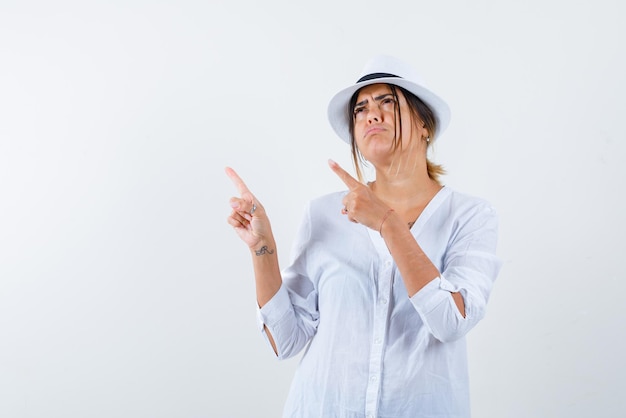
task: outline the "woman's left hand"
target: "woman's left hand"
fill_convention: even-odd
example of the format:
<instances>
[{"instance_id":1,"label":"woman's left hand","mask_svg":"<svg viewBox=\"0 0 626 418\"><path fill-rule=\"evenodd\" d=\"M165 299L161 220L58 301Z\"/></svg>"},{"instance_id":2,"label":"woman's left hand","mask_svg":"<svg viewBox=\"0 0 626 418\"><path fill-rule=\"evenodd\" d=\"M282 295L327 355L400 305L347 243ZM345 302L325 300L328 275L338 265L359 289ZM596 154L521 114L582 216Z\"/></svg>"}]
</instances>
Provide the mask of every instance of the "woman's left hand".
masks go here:
<instances>
[{"instance_id":1,"label":"woman's left hand","mask_svg":"<svg viewBox=\"0 0 626 418\"><path fill-rule=\"evenodd\" d=\"M342 202L344 206L341 210L347 217L350 221L362 224L379 232L381 222L385 217L391 208L385 204L382 200L375 196L371 189L354 178L334 161L329 159L329 166L333 170L349 189Z\"/></svg>"}]
</instances>

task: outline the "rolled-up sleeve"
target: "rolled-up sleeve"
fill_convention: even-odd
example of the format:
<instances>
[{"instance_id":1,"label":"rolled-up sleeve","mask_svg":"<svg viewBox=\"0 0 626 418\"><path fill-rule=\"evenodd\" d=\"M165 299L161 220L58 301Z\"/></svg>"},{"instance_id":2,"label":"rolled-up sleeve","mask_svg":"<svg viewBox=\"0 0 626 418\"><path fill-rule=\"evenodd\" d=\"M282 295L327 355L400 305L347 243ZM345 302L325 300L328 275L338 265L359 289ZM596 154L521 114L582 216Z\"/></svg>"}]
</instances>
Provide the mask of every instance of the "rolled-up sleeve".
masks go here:
<instances>
[{"instance_id":1,"label":"rolled-up sleeve","mask_svg":"<svg viewBox=\"0 0 626 418\"><path fill-rule=\"evenodd\" d=\"M496 254L498 226L497 215L493 208L486 204L479 207L456 227L443 258L443 268L440 276L431 281L411 298L411 302L434 337L443 342L453 341L464 336L484 317L488 299L499 271L501 263ZM452 297L454 292L459 292L463 297L465 309L465 318L461 314Z\"/></svg>"},{"instance_id":2,"label":"rolled-up sleeve","mask_svg":"<svg viewBox=\"0 0 626 418\"><path fill-rule=\"evenodd\" d=\"M276 345L277 356L280 360L292 357L301 351L315 333L319 320L319 315L317 303L317 292L313 284L306 275L307 265L306 250L310 236L310 227L309 210L307 209L304 219L297 234L292 251L292 263L282 274L283 283L276 294L261 308L257 309L257 316L261 330L267 339L265 327L269 330Z\"/></svg>"},{"instance_id":3,"label":"rolled-up sleeve","mask_svg":"<svg viewBox=\"0 0 626 418\"><path fill-rule=\"evenodd\" d=\"M279 290L270 301L257 311L260 327L266 338L264 326L269 330L276 345L278 359L290 358L300 352L308 342L315 332L319 318L318 311L314 307L315 293L310 293L307 298L301 298L289 291L284 283Z\"/></svg>"}]
</instances>

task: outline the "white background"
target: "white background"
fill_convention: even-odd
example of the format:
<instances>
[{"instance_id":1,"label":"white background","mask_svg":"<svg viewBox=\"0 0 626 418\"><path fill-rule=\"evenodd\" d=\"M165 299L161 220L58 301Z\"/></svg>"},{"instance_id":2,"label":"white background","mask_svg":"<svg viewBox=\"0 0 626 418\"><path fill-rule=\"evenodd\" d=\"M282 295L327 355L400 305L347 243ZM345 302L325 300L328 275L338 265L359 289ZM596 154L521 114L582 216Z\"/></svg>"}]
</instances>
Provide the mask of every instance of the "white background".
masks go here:
<instances>
[{"instance_id":1,"label":"white background","mask_svg":"<svg viewBox=\"0 0 626 418\"><path fill-rule=\"evenodd\" d=\"M336 91L355 81L366 60L376 53L394 54L418 66L431 87L450 102L453 122L437 144L433 158L449 170L443 182L460 191L485 197L499 210L501 224L499 254L504 263L485 318L469 336L473 417L619 417L626 408L624 297L626 290L624 203L626 147L625 8L620 0L440 1L211 1L0 1L0 418L164 417L278 417L298 358L278 363L257 330L249 253L226 223L229 197L237 192L222 170L228 165L236 168L271 215L283 267L307 200L344 187L326 165L329 157L351 170L348 147L336 137L326 121L326 104Z\"/></svg>"}]
</instances>

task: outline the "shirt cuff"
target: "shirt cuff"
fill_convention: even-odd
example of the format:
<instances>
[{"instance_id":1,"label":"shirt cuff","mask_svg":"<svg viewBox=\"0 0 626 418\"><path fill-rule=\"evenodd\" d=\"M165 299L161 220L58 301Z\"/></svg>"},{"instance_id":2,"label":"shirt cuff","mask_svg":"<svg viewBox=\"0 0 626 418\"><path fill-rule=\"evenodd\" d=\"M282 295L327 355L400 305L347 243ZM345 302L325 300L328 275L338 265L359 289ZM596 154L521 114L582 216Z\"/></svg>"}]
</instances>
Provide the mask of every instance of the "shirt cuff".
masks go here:
<instances>
[{"instance_id":1,"label":"shirt cuff","mask_svg":"<svg viewBox=\"0 0 626 418\"><path fill-rule=\"evenodd\" d=\"M454 284L447 280L442 276L438 276L421 289L409 299L417 311L427 314L445 300L451 297L451 293L460 291Z\"/></svg>"},{"instance_id":2,"label":"shirt cuff","mask_svg":"<svg viewBox=\"0 0 626 418\"><path fill-rule=\"evenodd\" d=\"M283 283L275 295L260 309L257 305L257 317L259 329L263 332L265 324L270 329L282 319L286 313L288 313L291 308L291 301L286 286Z\"/></svg>"}]
</instances>

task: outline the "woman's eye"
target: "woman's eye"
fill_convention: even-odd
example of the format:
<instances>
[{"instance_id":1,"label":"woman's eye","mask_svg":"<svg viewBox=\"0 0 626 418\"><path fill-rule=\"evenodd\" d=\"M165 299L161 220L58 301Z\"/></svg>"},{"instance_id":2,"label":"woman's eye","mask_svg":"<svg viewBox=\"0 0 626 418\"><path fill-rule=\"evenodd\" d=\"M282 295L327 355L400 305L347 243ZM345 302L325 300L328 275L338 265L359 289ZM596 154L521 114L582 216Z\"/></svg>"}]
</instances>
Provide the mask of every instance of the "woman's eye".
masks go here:
<instances>
[{"instance_id":1,"label":"woman's eye","mask_svg":"<svg viewBox=\"0 0 626 418\"><path fill-rule=\"evenodd\" d=\"M354 111L354 115L356 115L362 112L363 110L364 112L364 108L360 107L362 108L356 108Z\"/></svg>"}]
</instances>

